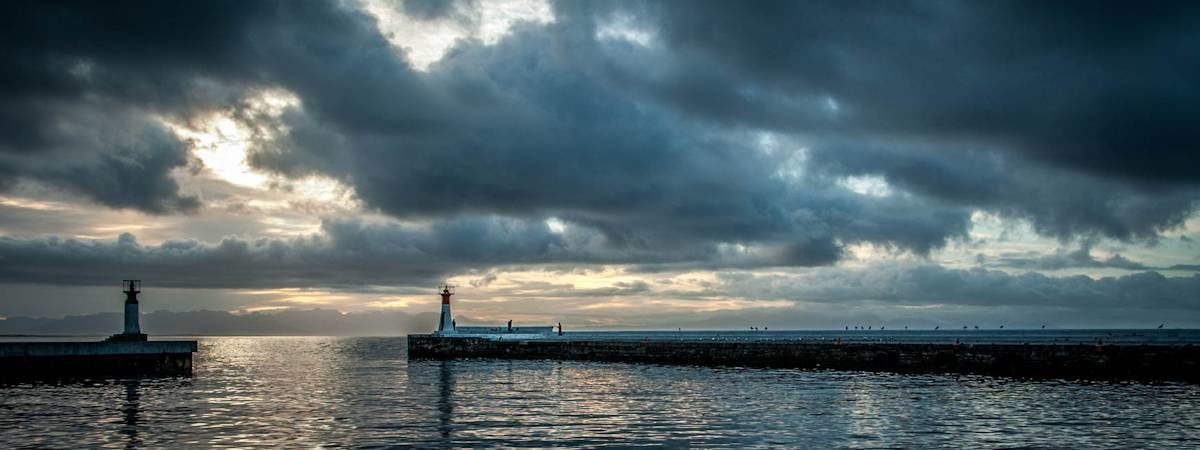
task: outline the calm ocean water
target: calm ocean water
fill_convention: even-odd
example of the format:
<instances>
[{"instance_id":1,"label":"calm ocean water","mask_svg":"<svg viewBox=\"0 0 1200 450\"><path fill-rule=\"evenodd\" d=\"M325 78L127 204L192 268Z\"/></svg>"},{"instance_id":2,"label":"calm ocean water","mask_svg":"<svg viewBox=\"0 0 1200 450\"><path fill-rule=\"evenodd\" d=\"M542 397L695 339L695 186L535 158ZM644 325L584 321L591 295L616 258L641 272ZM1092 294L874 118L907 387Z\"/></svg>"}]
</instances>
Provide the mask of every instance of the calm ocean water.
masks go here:
<instances>
[{"instance_id":1,"label":"calm ocean water","mask_svg":"<svg viewBox=\"0 0 1200 450\"><path fill-rule=\"evenodd\" d=\"M992 448L996 447L1103 448L1200 448L1200 386L1016 380L975 376L915 375L535 361L407 361L403 338L203 337L192 378L0 385L0 448L161 447L218 446L243 447L482 447L612 447L645 446L853 448Z\"/></svg>"}]
</instances>

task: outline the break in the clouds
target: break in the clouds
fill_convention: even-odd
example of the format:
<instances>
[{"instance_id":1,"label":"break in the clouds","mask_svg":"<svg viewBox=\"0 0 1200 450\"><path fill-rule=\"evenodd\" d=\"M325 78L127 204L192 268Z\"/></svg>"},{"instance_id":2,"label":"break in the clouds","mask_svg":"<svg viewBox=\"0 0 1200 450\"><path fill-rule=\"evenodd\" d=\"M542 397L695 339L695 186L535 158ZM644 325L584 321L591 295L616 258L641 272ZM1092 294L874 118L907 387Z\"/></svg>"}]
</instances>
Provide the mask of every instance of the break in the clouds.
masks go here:
<instances>
[{"instance_id":1,"label":"break in the clouds","mask_svg":"<svg viewBox=\"0 0 1200 450\"><path fill-rule=\"evenodd\" d=\"M641 280L598 281L577 295L596 308L664 294L650 289L604 289L674 273L710 273L732 269L801 279L815 273L829 277L886 263L960 271L977 265L1057 286L1086 285L1098 297L1193 310L1189 288L1163 288L1139 301L1138 279L1170 286L1193 284L1200 199L1199 117L1200 11L1184 2L1078 4L937 2L597 2L475 1L9 2L1 6L0 113L0 278L11 283L98 285L133 275L165 287L233 289L407 287L519 268L613 268ZM1043 295L986 296L987 284L964 283L950 292L931 287L903 297L900 303L1005 307L1078 298L1051 288ZM753 309L750 293L727 292L736 309ZM851 298L804 298L805 305ZM682 302L677 311L706 308Z\"/></svg>"}]
</instances>

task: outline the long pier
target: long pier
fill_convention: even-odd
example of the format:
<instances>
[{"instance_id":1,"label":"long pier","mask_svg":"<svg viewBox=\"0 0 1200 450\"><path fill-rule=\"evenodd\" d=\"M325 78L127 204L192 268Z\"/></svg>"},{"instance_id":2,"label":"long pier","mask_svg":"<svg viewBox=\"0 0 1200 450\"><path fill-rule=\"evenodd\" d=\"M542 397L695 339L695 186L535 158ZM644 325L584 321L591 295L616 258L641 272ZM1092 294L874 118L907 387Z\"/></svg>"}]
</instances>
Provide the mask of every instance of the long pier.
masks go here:
<instances>
[{"instance_id":1,"label":"long pier","mask_svg":"<svg viewBox=\"0 0 1200 450\"><path fill-rule=\"evenodd\" d=\"M0 343L0 378L11 379L53 377L71 378L101 376L191 376L193 355L198 345L196 341L131 341L119 342L105 341L101 342L22 342Z\"/></svg>"},{"instance_id":2,"label":"long pier","mask_svg":"<svg viewBox=\"0 0 1200 450\"><path fill-rule=\"evenodd\" d=\"M408 356L414 359L482 358L572 360L717 366L734 366L912 373L954 373L1017 377L1108 380L1200 382L1200 347L1189 344L1169 345L1122 344L1114 345L1074 343L986 344L761 341L615 340L573 340L569 338L525 339L501 339L459 336L408 335Z\"/></svg>"}]
</instances>

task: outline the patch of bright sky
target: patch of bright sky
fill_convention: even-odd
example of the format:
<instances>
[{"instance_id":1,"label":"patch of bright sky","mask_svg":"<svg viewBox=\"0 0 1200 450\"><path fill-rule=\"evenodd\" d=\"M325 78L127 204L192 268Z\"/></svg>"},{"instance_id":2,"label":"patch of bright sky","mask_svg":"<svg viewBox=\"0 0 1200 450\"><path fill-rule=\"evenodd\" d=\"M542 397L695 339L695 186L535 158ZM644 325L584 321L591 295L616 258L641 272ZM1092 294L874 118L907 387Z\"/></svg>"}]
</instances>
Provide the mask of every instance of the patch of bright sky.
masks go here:
<instances>
[{"instance_id":1,"label":"patch of bright sky","mask_svg":"<svg viewBox=\"0 0 1200 450\"><path fill-rule=\"evenodd\" d=\"M841 178L838 182L839 185L856 193L861 195L875 197L886 197L892 195L893 191L891 187L883 177L876 175L864 175L860 176L849 176Z\"/></svg>"},{"instance_id":2,"label":"patch of bright sky","mask_svg":"<svg viewBox=\"0 0 1200 450\"><path fill-rule=\"evenodd\" d=\"M755 133L753 137L757 144L756 148L776 163L776 170L773 176L788 182L797 182L804 179L807 164L808 150L793 139L776 133L763 131Z\"/></svg>"},{"instance_id":3,"label":"patch of bright sky","mask_svg":"<svg viewBox=\"0 0 1200 450\"><path fill-rule=\"evenodd\" d=\"M837 114L840 110L840 104L834 97L830 96L826 96L824 99L826 109L831 113Z\"/></svg>"},{"instance_id":4,"label":"patch of bright sky","mask_svg":"<svg viewBox=\"0 0 1200 450\"><path fill-rule=\"evenodd\" d=\"M74 207L66 203L54 201L15 197L0 195L0 205L18 208L42 211L58 211L71 209Z\"/></svg>"},{"instance_id":5,"label":"patch of bright sky","mask_svg":"<svg viewBox=\"0 0 1200 450\"><path fill-rule=\"evenodd\" d=\"M850 268L862 268L881 261L888 260L916 260L918 258L906 252L899 252L877 245L866 242L849 244L844 247L846 258L838 263L839 266Z\"/></svg>"},{"instance_id":6,"label":"patch of bright sky","mask_svg":"<svg viewBox=\"0 0 1200 450\"><path fill-rule=\"evenodd\" d=\"M997 214L978 210L972 213L967 242L955 241L931 255L935 262L951 268L967 268L980 266L977 261L980 254L986 262L1004 255L1031 254L1050 254L1061 245L1056 239L1039 236L1026 220L1007 219Z\"/></svg>"},{"instance_id":7,"label":"patch of bright sky","mask_svg":"<svg viewBox=\"0 0 1200 450\"><path fill-rule=\"evenodd\" d=\"M1115 268L1075 267L1052 270L1004 267L992 264L1002 257L1017 257L1034 259L1059 253L1070 253L1080 249L1081 243L1078 239L1063 243L1055 238L1037 234L1029 220L1005 218L995 213L976 211L972 215L968 242L951 242L946 248L936 251L931 256L932 262L948 267L962 269L981 266L991 270L999 270L1011 273L1038 272L1053 276L1067 276L1082 275L1094 278L1127 275L1131 270ZM1122 242L1104 238L1096 238L1092 243L1091 254L1094 259L1104 261L1117 255L1154 268L1160 268L1178 264L1195 264L1200 262L1200 243L1190 247L1179 237L1200 235L1200 218L1192 217L1180 228L1163 234L1163 238L1156 243L1138 242ZM1164 275L1172 276L1187 275L1192 272L1166 271Z\"/></svg>"},{"instance_id":8,"label":"patch of bright sky","mask_svg":"<svg viewBox=\"0 0 1200 450\"><path fill-rule=\"evenodd\" d=\"M449 17L432 20L421 20L408 16L402 9L401 3L382 0L364 0L361 7L375 18L380 30L397 50L405 55L414 68L423 71L443 57L458 39L471 38L478 39L488 46L497 42L518 22L551 23L555 17L547 0L485 0L472 5L465 2L455 2L454 11ZM467 9L476 5L479 9Z\"/></svg>"},{"instance_id":9,"label":"patch of bright sky","mask_svg":"<svg viewBox=\"0 0 1200 450\"><path fill-rule=\"evenodd\" d=\"M298 306L305 307L331 307L337 309L347 306L352 306L356 296L351 294L320 289L298 288L279 288L277 289L245 290L240 293L253 298L251 305L241 308L241 311L250 312L275 310Z\"/></svg>"},{"instance_id":10,"label":"patch of bright sky","mask_svg":"<svg viewBox=\"0 0 1200 450\"><path fill-rule=\"evenodd\" d=\"M230 117L219 112L202 121L198 128L190 128L184 125L169 122L165 123L176 135L190 144L192 154L202 162L205 168L218 178L239 186L257 188L265 187L270 178L255 171L248 164L246 159L251 141L251 133Z\"/></svg>"},{"instance_id":11,"label":"patch of bright sky","mask_svg":"<svg viewBox=\"0 0 1200 450\"><path fill-rule=\"evenodd\" d=\"M271 123L288 109L302 107L299 99L286 91L265 90L244 100L239 114L229 111L217 111L183 124L163 119L163 123L188 145L193 156L203 166L198 176L184 169L174 174L182 187L203 197L207 210L220 210L261 222L260 231L269 235L291 236L309 234L319 231L321 215L338 212L357 211L361 208L351 188L330 178L312 175L295 179L265 172L250 166L247 159L252 145L260 141L273 139L288 131ZM229 184L225 188L214 181Z\"/></svg>"},{"instance_id":12,"label":"patch of bright sky","mask_svg":"<svg viewBox=\"0 0 1200 450\"><path fill-rule=\"evenodd\" d=\"M618 40L633 43L645 47L653 45L656 39L656 34L653 29L638 21L636 17L629 14L619 13L603 19L599 20L596 27L595 36L598 40Z\"/></svg>"},{"instance_id":13,"label":"patch of bright sky","mask_svg":"<svg viewBox=\"0 0 1200 450\"><path fill-rule=\"evenodd\" d=\"M556 217L552 217L545 220L545 223L551 232L558 234L561 234L565 232L567 228L567 224L560 219Z\"/></svg>"}]
</instances>

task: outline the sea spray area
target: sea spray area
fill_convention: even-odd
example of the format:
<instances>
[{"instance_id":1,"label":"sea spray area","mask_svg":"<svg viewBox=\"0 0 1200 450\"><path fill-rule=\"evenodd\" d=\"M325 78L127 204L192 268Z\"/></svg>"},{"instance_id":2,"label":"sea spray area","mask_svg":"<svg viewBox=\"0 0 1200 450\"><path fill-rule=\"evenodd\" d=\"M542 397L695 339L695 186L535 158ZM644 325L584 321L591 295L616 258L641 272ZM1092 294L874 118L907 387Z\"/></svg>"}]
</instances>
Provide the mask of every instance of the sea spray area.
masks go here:
<instances>
[{"instance_id":1,"label":"sea spray area","mask_svg":"<svg viewBox=\"0 0 1200 450\"><path fill-rule=\"evenodd\" d=\"M876 371L907 373L951 373L1044 378L1200 382L1200 347L1194 345L1195 331L1163 330L1100 330L1032 331L978 332L969 340L954 332L855 332L844 338L845 332L696 332L588 333L522 338L499 335L412 335L408 336L409 357L439 359L472 358L578 360L615 362Z\"/></svg>"},{"instance_id":2,"label":"sea spray area","mask_svg":"<svg viewBox=\"0 0 1200 450\"><path fill-rule=\"evenodd\" d=\"M1070 382L967 375L870 373L864 372L531 360L408 360L404 338L249 337L202 337L195 358L195 376L188 378L114 379L67 383L25 383L0 387L0 448L53 447L121 447L172 448L218 446L271 448L354 447L409 445L418 448L475 447L613 447L644 446L838 448L989 448L1018 446L1052 448L1186 448L1200 446L1200 385L1173 383Z\"/></svg>"}]
</instances>

